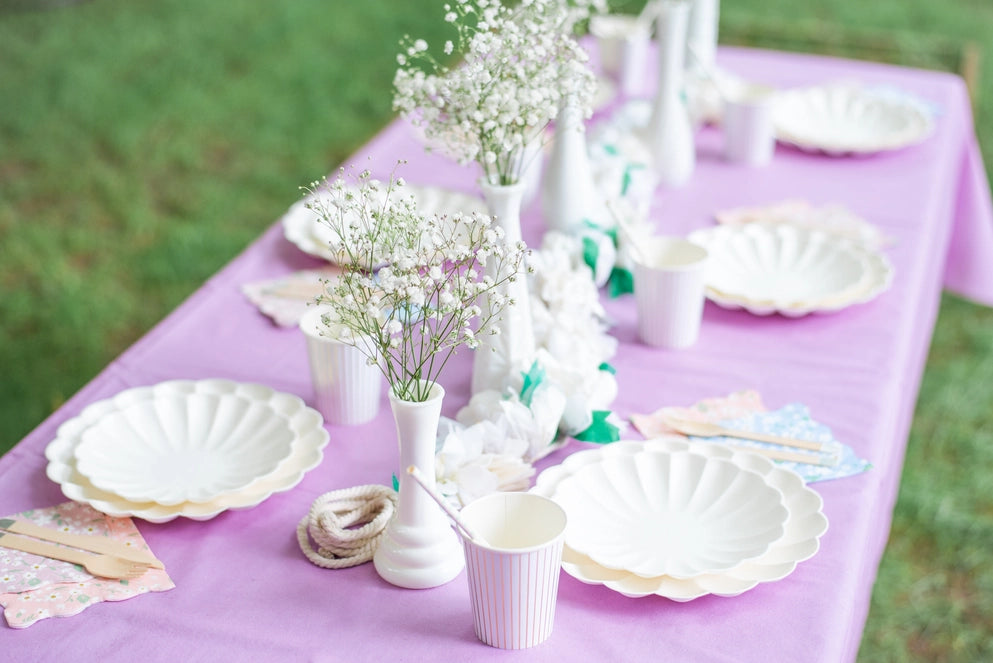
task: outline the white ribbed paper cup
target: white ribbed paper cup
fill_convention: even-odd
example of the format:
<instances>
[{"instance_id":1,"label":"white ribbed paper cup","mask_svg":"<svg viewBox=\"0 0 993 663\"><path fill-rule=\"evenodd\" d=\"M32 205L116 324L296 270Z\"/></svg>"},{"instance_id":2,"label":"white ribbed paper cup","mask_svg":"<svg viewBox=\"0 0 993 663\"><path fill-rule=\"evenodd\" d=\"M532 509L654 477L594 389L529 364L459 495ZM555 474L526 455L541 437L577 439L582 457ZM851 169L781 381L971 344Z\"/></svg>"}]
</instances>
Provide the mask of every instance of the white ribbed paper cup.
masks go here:
<instances>
[{"instance_id":1,"label":"white ribbed paper cup","mask_svg":"<svg viewBox=\"0 0 993 663\"><path fill-rule=\"evenodd\" d=\"M527 493L496 493L479 498L462 509L461 515L472 529L485 539L485 544L463 538L467 575L476 636L485 644L504 649L521 649L537 645L546 640L552 633L561 564L566 518L564 510L554 502L541 496Z\"/></svg>"},{"instance_id":2,"label":"white ribbed paper cup","mask_svg":"<svg viewBox=\"0 0 993 663\"><path fill-rule=\"evenodd\" d=\"M773 90L756 85L752 85L726 99L724 105L723 125L725 158L732 163L753 166L764 166L770 162L774 153L776 140L773 113Z\"/></svg>"},{"instance_id":3,"label":"white ribbed paper cup","mask_svg":"<svg viewBox=\"0 0 993 663\"><path fill-rule=\"evenodd\" d=\"M642 260L635 262L635 290L638 336L648 345L672 349L686 348L694 344L698 338L705 296L705 271L708 255L705 249L684 239L672 237L654 237L643 243L639 249Z\"/></svg>"},{"instance_id":4,"label":"white ribbed paper cup","mask_svg":"<svg viewBox=\"0 0 993 663\"><path fill-rule=\"evenodd\" d=\"M315 308L307 311L301 319L300 326L306 337L316 408L329 423L340 425L354 425L368 422L377 415L380 405L382 376L377 366L369 364L366 356L354 346L335 340L330 329L320 320L325 309Z\"/></svg>"}]
</instances>

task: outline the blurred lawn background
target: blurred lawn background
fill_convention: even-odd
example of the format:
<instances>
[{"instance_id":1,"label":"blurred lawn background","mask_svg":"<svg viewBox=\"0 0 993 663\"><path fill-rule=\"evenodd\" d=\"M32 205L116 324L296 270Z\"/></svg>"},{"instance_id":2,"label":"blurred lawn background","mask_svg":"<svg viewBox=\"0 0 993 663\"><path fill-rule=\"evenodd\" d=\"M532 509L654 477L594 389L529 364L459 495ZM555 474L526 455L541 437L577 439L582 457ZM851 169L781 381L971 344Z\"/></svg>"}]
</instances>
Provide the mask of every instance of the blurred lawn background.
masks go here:
<instances>
[{"instance_id":1,"label":"blurred lawn background","mask_svg":"<svg viewBox=\"0 0 993 663\"><path fill-rule=\"evenodd\" d=\"M280 216L299 197L298 187L330 171L392 118L389 92L398 37L407 32L429 38L439 32L442 0L295 1L246 0L200 3L177 0L0 0L0 453L8 449ZM890 542L881 567L860 655L862 661L976 661L993 659L993 400L993 311L945 295L916 412ZM977 130L993 173L993 4L987 0L878 0L869 4L860 0L740 0L722 3L721 38L793 49L807 48L804 35L833 43L895 41L895 58L906 65L943 67L939 46L972 41L981 45Z\"/></svg>"}]
</instances>

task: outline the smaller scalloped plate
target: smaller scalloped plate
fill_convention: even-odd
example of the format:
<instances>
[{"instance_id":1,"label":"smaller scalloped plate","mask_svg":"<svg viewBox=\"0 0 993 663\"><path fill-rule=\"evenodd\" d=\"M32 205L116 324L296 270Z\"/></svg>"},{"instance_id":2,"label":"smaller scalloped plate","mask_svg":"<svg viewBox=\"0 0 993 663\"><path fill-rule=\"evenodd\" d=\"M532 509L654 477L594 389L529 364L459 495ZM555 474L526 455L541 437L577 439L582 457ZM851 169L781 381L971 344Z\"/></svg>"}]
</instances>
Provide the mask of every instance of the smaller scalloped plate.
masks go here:
<instances>
[{"instance_id":1,"label":"smaller scalloped plate","mask_svg":"<svg viewBox=\"0 0 993 663\"><path fill-rule=\"evenodd\" d=\"M551 497L566 510L569 521L564 539L567 546L605 568L626 571L641 577L668 576L679 579L726 570L767 553L770 546L782 537L789 513L783 503L783 493L755 473L744 469L730 460L686 452L648 450L629 455L604 456L559 481Z\"/></svg>"},{"instance_id":2,"label":"smaller scalloped plate","mask_svg":"<svg viewBox=\"0 0 993 663\"><path fill-rule=\"evenodd\" d=\"M832 233L787 223L754 222L740 225L724 225L696 231L689 235L689 239L707 248L710 254L706 281L708 298L724 308L743 309L758 315L777 313L795 317L817 312L822 313L838 311L854 304L870 301L890 286L893 274L892 265L881 253Z\"/></svg>"},{"instance_id":3,"label":"smaller scalloped plate","mask_svg":"<svg viewBox=\"0 0 993 663\"><path fill-rule=\"evenodd\" d=\"M293 204L281 219L285 238L305 253L328 261L333 264L337 263L336 253L333 248L339 242L337 237L308 206L315 201L315 194L311 194ZM488 213L485 204L480 198L467 194L437 187L406 185L396 195L410 196L414 198L419 213L427 215L449 215L457 213Z\"/></svg>"},{"instance_id":4,"label":"smaller scalloped plate","mask_svg":"<svg viewBox=\"0 0 993 663\"><path fill-rule=\"evenodd\" d=\"M163 523L182 517L200 521L210 519L229 509L246 509L256 506L276 493L289 490L299 484L305 473L318 465L323 459L323 451L329 440L321 415L294 395L275 391L262 385L217 379L199 381L175 380L151 386L128 389L112 397L92 404L60 426L55 439L46 447L45 454L49 462L46 471L47 476L58 484L68 499L88 504L99 511L114 517L137 517L155 523ZM137 403L169 395L195 394L247 395L256 399L265 399L274 411L287 418L294 435L291 453L272 473L258 478L241 490L228 493L208 502L185 502L174 505L164 505L153 502L134 502L97 488L77 470L75 452L85 431L108 415Z\"/></svg>"},{"instance_id":5,"label":"smaller scalloped plate","mask_svg":"<svg viewBox=\"0 0 993 663\"><path fill-rule=\"evenodd\" d=\"M808 487L796 473L776 465L766 458L743 450L732 450L719 445L689 442L684 437L665 436L645 441L619 441L608 446L574 453L561 464L547 469L540 474L532 491L547 496L553 492L558 483L584 465L595 462L602 456L634 454L644 450L688 451L714 457L730 459L748 469L764 476L769 483L782 491L789 514L783 537L773 544L764 555L717 574L702 574L685 580L663 575L647 578L625 571L606 568L565 545L563 555L563 569L576 579L587 584L604 586L627 597L635 598L656 595L678 602L688 601L710 594L726 597L737 596L762 583L781 580L793 572L798 564L814 556L819 549L819 539L829 529L820 495Z\"/></svg>"},{"instance_id":6,"label":"smaller scalloped plate","mask_svg":"<svg viewBox=\"0 0 993 663\"><path fill-rule=\"evenodd\" d=\"M774 110L774 121L778 140L808 151L820 152L835 156L873 153L904 148L919 143L933 132L933 120L925 108L911 99L884 95L857 86L839 85L803 87L777 94Z\"/></svg>"},{"instance_id":7,"label":"smaller scalloped plate","mask_svg":"<svg viewBox=\"0 0 993 663\"><path fill-rule=\"evenodd\" d=\"M77 470L98 488L135 502L150 501L169 506L186 502L207 502L225 494L243 489L258 478L272 473L290 454L294 435L286 418L280 415L264 400L235 395L194 393L183 395L166 394L136 403L109 414L83 432L75 453Z\"/></svg>"}]
</instances>

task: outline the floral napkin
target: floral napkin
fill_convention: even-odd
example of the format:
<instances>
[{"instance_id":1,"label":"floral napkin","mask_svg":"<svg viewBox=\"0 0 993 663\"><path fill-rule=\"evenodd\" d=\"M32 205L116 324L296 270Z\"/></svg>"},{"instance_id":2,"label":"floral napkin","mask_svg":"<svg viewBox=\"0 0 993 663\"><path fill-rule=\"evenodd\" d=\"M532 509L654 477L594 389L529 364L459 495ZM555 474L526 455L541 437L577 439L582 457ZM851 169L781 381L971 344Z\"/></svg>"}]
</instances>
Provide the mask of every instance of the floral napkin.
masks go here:
<instances>
[{"instance_id":1,"label":"floral napkin","mask_svg":"<svg viewBox=\"0 0 993 663\"><path fill-rule=\"evenodd\" d=\"M25 628L42 619L75 615L94 604L106 601L121 601L140 594L169 590L176 587L165 571L152 568L138 579L130 581L95 578L77 565L0 547L0 601L8 626L15 628ZM8 517L76 534L101 535L132 544L136 550L148 550L148 546L130 518L118 518L107 516L86 505L73 502L67 502L50 508L29 510Z\"/></svg>"},{"instance_id":2,"label":"floral napkin","mask_svg":"<svg viewBox=\"0 0 993 663\"><path fill-rule=\"evenodd\" d=\"M753 391L742 391L723 398L706 399L688 408L665 407L649 415L632 415L631 419L637 429L646 437L678 434L663 423L662 418L667 415L681 418L720 424L730 428L821 442L827 452L840 460L834 467L782 461L776 463L795 472L808 482L848 477L868 470L872 464L857 456L852 448L835 439L829 427L812 419L807 406L797 403L789 404L775 411L766 411L759 395ZM691 437L692 441L710 444L731 444L739 447L768 448L784 448L760 442L728 437Z\"/></svg>"},{"instance_id":3,"label":"floral napkin","mask_svg":"<svg viewBox=\"0 0 993 663\"><path fill-rule=\"evenodd\" d=\"M323 281L340 273L340 269L332 267L327 269L299 271L280 278L254 282L243 285L242 290L247 298L278 325L289 327L296 326L303 315L314 302L316 298L324 292Z\"/></svg>"}]
</instances>

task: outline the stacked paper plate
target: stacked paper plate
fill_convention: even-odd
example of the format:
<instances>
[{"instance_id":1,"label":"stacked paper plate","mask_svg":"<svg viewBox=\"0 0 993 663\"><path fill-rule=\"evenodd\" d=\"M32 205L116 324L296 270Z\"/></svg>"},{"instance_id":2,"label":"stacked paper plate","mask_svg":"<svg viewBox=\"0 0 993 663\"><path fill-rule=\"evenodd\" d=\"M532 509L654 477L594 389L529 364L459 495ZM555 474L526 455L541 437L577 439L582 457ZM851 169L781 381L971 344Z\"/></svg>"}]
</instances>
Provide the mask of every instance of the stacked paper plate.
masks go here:
<instances>
[{"instance_id":1,"label":"stacked paper plate","mask_svg":"<svg viewBox=\"0 0 993 663\"><path fill-rule=\"evenodd\" d=\"M305 406L300 398L259 385L219 380L171 381L152 386L129 389L112 398L92 404L60 427L55 440L46 447L47 476L60 485L65 496L113 516L136 516L152 522L166 522L179 516L205 521L226 510L254 507L275 493L291 489L301 481L304 473L319 464L329 437L319 412Z\"/></svg>"},{"instance_id":2,"label":"stacked paper plate","mask_svg":"<svg viewBox=\"0 0 993 663\"><path fill-rule=\"evenodd\" d=\"M755 314L766 315L777 312L789 316L801 316L809 313L838 311L851 305L870 301L888 288L892 282L893 268L888 259L876 249L836 234L813 228L786 223L768 223L754 222L737 225L723 225L690 233L689 239L707 248L710 254L706 277L707 297L722 307L734 309L743 308Z\"/></svg>"},{"instance_id":3,"label":"stacked paper plate","mask_svg":"<svg viewBox=\"0 0 993 663\"><path fill-rule=\"evenodd\" d=\"M774 108L774 121L778 139L804 150L820 152L837 156L873 153L904 148L922 141L932 133L933 123L929 112L920 101L905 94L887 94L882 91L850 85L827 85L799 88L778 94Z\"/></svg>"},{"instance_id":4,"label":"stacked paper plate","mask_svg":"<svg viewBox=\"0 0 993 663\"><path fill-rule=\"evenodd\" d=\"M294 204L281 219L285 238L304 252L331 262L336 262L334 247L338 245L339 239L311 208L316 203L320 208L322 193L314 193ZM394 196L408 196L413 198L418 212L427 215L452 215L458 213L469 214L473 212L486 213L487 209L482 200L470 195L435 187L406 185L395 192Z\"/></svg>"},{"instance_id":5,"label":"stacked paper plate","mask_svg":"<svg viewBox=\"0 0 993 663\"><path fill-rule=\"evenodd\" d=\"M563 570L584 583L605 586L628 597L655 595L685 602L709 594L734 597L762 583L779 580L791 574L798 563L813 556L828 525L819 495L807 487L795 473L777 466L763 457L714 445L691 444L682 438L659 438L645 442L625 441L575 454L539 475L533 491L553 499L567 511L568 520L563 557Z\"/></svg>"}]
</instances>

